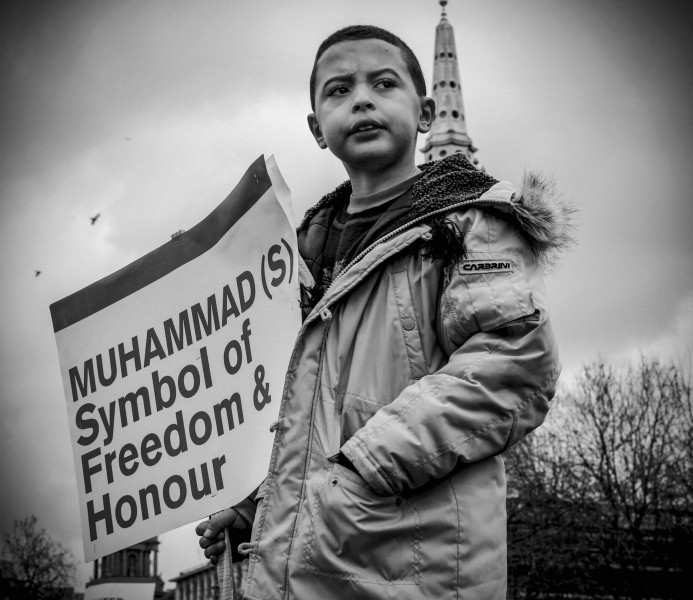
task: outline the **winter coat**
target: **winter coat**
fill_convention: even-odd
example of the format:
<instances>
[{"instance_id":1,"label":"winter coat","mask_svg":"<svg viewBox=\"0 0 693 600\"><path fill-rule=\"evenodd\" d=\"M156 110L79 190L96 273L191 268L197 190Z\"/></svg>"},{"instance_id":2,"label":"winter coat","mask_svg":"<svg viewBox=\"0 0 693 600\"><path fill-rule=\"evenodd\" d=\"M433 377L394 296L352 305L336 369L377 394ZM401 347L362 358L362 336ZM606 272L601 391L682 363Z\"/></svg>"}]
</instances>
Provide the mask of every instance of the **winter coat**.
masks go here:
<instances>
[{"instance_id":1,"label":"winter coat","mask_svg":"<svg viewBox=\"0 0 693 600\"><path fill-rule=\"evenodd\" d=\"M424 173L415 184L410 221L387 235L360 255L341 273L304 319L288 368L267 479L258 493L245 598L258 600L291 599L505 599L506 585L506 486L502 452L544 420L560 369L557 350L548 316L541 266L565 238L560 207L550 204L549 186L530 176L521 195L510 185L472 177L482 188L460 186L467 174L480 173L458 155L421 166ZM314 237L324 236L322 217L338 199L348 198L349 186L343 186L309 213L299 231L299 247L310 266ZM330 460L341 451L353 463L354 470Z\"/></svg>"}]
</instances>

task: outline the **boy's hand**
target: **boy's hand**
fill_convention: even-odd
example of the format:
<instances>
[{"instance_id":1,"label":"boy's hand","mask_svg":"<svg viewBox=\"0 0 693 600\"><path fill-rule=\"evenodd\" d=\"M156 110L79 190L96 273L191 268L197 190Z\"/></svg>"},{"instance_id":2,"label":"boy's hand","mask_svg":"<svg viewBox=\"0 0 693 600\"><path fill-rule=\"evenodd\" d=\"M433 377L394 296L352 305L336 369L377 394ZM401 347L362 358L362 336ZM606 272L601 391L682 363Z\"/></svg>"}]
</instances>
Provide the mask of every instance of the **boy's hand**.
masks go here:
<instances>
[{"instance_id":1,"label":"boy's hand","mask_svg":"<svg viewBox=\"0 0 693 600\"><path fill-rule=\"evenodd\" d=\"M249 527L234 508L228 508L212 515L209 519L198 524L195 529L196 534L200 536L199 544L204 550L205 557L207 557L213 565L216 565L219 559L225 550L224 533L224 528L229 527L233 529L245 529ZM233 543L233 535L231 537Z\"/></svg>"}]
</instances>

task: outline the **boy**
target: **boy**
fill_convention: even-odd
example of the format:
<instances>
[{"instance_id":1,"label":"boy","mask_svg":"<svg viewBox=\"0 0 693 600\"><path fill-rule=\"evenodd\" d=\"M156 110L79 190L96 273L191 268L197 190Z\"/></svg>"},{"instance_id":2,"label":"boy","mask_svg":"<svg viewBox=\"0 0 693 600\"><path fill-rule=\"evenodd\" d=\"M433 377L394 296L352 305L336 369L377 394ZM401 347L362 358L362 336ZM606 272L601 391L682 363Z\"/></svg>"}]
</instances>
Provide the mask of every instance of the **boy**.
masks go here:
<instances>
[{"instance_id":1,"label":"boy","mask_svg":"<svg viewBox=\"0 0 693 600\"><path fill-rule=\"evenodd\" d=\"M541 198L547 186L531 177L521 195L476 169L460 153L419 167L415 165L416 134L429 131L436 111L415 56L402 40L382 29L353 25L328 37L318 50L311 78L310 130L321 148L328 148L344 165L350 179L309 210L298 230L299 251L310 271L303 288L305 319L290 360L268 475L255 496L197 526L204 554L215 562L224 547L222 527L230 527L234 543L250 555L245 599L341 599L506 598L505 475L500 453L544 420L560 369L538 264L566 238L557 218L562 212Z\"/></svg>"}]
</instances>

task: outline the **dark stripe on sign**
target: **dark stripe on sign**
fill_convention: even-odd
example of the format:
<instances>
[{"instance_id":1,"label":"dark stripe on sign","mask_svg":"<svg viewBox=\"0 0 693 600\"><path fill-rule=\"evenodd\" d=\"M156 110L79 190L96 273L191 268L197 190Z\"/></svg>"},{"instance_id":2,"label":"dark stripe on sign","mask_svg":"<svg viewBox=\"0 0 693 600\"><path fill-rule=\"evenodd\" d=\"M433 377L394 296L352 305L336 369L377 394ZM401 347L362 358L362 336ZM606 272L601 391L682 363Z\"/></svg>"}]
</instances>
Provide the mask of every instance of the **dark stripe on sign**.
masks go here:
<instances>
[{"instance_id":1,"label":"dark stripe on sign","mask_svg":"<svg viewBox=\"0 0 693 600\"><path fill-rule=\"evenodd\" d=\"M205 253L216 244L271 187L271 181L266 169L264 157L260 156L247 170L237 185L218 207L194 227L116 272L51 305L50 310L55 333L62 330L138 291Z\"/></svg>"}]
</instances>

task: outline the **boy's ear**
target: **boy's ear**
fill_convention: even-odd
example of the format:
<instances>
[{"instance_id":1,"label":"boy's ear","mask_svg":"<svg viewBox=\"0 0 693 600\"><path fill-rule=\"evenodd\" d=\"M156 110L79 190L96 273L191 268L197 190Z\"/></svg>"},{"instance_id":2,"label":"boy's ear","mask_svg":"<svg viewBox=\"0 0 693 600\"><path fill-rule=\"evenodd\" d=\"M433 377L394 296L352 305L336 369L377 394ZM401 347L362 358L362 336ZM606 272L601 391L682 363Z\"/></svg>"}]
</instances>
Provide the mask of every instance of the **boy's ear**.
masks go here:
<instances>
[{"instance_id":1,"label":"boy's ear","mask_svg":"<svg viewBox=\"0 0 693 600\"><path fill-rule=\"evenodd\" d=\"M435 119L436 110L435 101L430 97L424 97L420 99L421 105L421 109L418 127L417 130L420 133L425 133L429 132Z\"/></svg>"},{"instance_id":2,"label":"boy's ear","mask_svg":"<svg viewBox=\"0 0 693 600\"><path fill-rule=\"evenodd\" d=\"M308 123L310 130L318 145L322 149L328 148L316 117L315 113L310 113L307 117Z\"/></svg>"}]
</instances>

